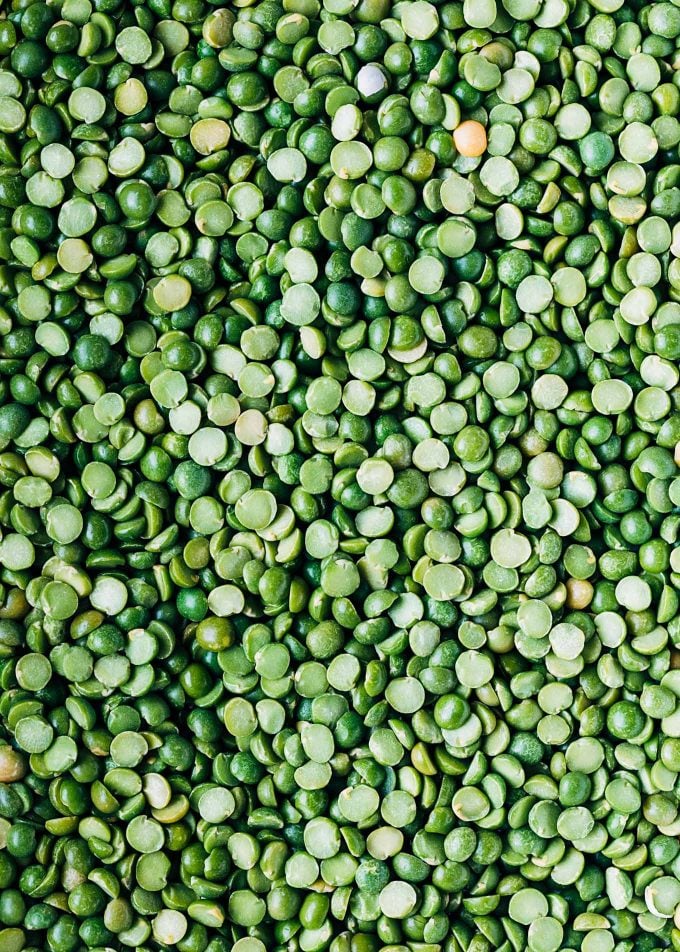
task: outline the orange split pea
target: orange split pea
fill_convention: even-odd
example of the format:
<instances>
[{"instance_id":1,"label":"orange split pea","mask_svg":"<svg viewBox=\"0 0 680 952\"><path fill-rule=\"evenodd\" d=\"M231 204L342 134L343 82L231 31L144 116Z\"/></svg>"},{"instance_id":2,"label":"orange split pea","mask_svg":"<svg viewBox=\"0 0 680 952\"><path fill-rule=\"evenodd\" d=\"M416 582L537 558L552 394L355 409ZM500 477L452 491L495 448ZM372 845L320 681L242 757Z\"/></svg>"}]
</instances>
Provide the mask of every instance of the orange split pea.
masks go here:
<instances>
[{"instance_id":1,"label":"orange split pea","mask_svg":"<svg viewBox=\"0 0 680 952\"><path fill-rule=\"evenodd\" d=\"M472 120L466 120L459 125L453 132L453 138L456 149L462 155L466 157L478 157L482 155L487 147L487 135L484 126L479 122Z\"/></svg>"}]
</instances>

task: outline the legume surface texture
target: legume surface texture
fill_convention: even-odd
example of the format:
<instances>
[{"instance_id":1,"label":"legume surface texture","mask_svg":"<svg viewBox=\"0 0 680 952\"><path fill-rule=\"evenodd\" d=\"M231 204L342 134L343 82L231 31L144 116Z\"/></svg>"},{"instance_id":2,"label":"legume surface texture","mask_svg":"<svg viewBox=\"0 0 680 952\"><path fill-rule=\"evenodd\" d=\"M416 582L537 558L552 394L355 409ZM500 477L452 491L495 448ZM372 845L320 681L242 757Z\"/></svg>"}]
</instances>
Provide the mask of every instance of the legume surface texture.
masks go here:
<instances>
[{"instance_id":1,"label":"legume surface texture","mask_svg":"<svg viewBox=\"0 0 680 952\"><path fill-rule=\"evenodd\" d=\"M612 0L234 0L2 0L0 18L0 952L649 952L680 948L680 373L680 3Z\"/></svg>"}]
</instances>

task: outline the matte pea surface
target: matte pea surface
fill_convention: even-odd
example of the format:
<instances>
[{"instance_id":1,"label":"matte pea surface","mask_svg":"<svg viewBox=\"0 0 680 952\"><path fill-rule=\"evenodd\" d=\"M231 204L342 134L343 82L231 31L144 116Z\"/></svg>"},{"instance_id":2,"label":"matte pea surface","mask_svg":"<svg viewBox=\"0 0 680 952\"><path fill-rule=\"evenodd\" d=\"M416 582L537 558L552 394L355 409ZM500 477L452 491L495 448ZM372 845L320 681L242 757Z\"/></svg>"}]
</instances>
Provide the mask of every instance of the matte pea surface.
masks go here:
<instances>
[{"instance_id":1,"label":"matte pea surface","mask_svg":"<svg viewBox=\"0 0 680 952\"><path fill-rule=\"evenodd\" d=\"M0 952L680 952L680 5L674 0L94 0L8 0L0 6Z\"/></svg>"}]
</instances>

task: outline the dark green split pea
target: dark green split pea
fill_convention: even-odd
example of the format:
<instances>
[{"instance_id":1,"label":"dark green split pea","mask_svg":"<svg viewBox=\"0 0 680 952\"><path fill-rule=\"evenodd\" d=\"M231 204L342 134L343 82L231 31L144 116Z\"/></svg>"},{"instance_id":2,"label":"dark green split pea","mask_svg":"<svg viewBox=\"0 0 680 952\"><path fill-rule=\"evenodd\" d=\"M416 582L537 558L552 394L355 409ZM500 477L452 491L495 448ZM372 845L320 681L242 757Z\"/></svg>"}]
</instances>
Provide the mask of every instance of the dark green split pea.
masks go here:
<instances>
[{"instance_id":1,"label":"dark green split pea","mask_svg":"<svg viewBox=\"0 0 680 952\"><path fill-rule=\"evenodd\" d=\"M664 0L403 0L241 0L223 7L208 0L7 0L0 10L0 952L648 952L680 948L680 409L680 52L680 5Z\"/></svg>"}]
</instances>

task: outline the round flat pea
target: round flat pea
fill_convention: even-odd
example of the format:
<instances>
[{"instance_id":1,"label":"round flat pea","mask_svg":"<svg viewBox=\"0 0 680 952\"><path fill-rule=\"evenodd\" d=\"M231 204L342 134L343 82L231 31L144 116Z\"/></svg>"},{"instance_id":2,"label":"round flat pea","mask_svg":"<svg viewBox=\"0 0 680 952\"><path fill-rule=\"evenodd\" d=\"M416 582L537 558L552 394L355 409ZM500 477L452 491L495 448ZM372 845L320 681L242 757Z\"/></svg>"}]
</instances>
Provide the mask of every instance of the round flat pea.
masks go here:
<instances>
[{"instance_id":1,"label":"round flat pea","mask_svg":"<svg viewBox=\"0 0 680 952\"><path fill-rule=\"evenodd\" d=\"M404 919L412 913L416 906L417 900L417 894L414 888L410 883L402 881L394 881L386 885L382 890L379 897L380 911L389 919Z\"/></svg>"},{"instance_id":2,"label":"round flat pea","mask_svg":"<svg viewBox=\"0 0 680 952\"><path fill-rule=\"evenodd\" d=\"M522 566L531 556L531 544L528 538L524 535L511 529L500 529L493 537L491 543L491 555L498 564L505 568L516 568Z\"/></svg>"},{"instance_id":3,"label":"round flat pea","mask_svg":"<svg viewBox=\"0 0 680 952\"><path fill-rule=\"evenodd\" d=\"M476 650L463 651L455 663L455 671L460 682L466 687L473 689L479 688L486 684L492 679L494 672L493 660L485 654Z\"/></svg>"},{"instance_id":4,"label":"round flat pea","mask_svg":"<svg viewBox=\"0 0 680 952\"><path fill-rule=\"evenodd\" d=\"M117 36L115 42L116 50L124 61L133 65L140 65L146 62L150 57L152 53L152 46L151 41L147 34L139 27L131 26L122 30Z\"/></svg>"},{"instance_id":5,"label":"round flat pea","mask_svg":"<svg viewBox=\"0 0 680 952\"><path fill-rule=\"evenodd\" d=\"M476 231L474 225L464 219L450 218L437 228L437 244L440 251L449 258L460 258L468 254L474 248L476 240Z\"/></svg>"},{"instance_id":6,"label":"round flat pea","mask_svg":"<svg viewBox=\"0 0 680 952\"><path fill-rule=\"evenodd\" d=\"M446 564L438 564L430 567L425 573L423 580L423 584L428 595L436 601L447 601L458 596L463 592L465 585L465 576L459 566Z\"/></svg>"},{"instance_id":7,"label":"round flat pea","mask_svg":"<svg viewBox=\"0 0 680 952\"><path fill-rule=\"evenodd\" d=\"M355 787L347 788L340 793L338 800L338 806L344 817L351 822L358 823L366 820L376 812L379 806L380 800L378 793L372 788L361 784Z\"/></svg>"},{"instance_id":8,"label":"round flat pea","mask_svg":"<svg viewBox=\"0 0 680 952\"><path fill-rule=\"evenodd\" d=\"M547 916L549 909L548 902L545 896L535 888L520 888L515 894L510 897L508 909L509 916L513 921L523 925L529 925L534 921Z\"/></svg>"}]
</instances>

